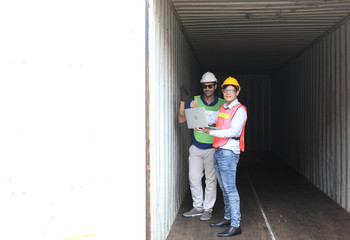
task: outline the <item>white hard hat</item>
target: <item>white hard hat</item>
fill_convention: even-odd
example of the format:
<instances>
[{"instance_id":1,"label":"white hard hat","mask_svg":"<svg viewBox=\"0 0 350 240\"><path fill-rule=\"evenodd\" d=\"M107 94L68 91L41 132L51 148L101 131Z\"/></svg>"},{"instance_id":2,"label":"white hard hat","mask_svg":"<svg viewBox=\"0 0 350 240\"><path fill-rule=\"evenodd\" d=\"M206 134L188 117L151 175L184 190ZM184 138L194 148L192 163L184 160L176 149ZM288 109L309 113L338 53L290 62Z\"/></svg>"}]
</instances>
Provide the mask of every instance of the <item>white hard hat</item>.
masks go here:
<instances>
[{"instance_id":1,"label":"white hard hat","mask_svg":"<svg viewBox=\"0 0 350 240\"><path fill-rule=\"evenodd\" d=\"M204 73L200 81L200 83L213 82L217 82L217 80L214 74L210 72L205 72L207 73Z\"/></svg>"}]
</instances>

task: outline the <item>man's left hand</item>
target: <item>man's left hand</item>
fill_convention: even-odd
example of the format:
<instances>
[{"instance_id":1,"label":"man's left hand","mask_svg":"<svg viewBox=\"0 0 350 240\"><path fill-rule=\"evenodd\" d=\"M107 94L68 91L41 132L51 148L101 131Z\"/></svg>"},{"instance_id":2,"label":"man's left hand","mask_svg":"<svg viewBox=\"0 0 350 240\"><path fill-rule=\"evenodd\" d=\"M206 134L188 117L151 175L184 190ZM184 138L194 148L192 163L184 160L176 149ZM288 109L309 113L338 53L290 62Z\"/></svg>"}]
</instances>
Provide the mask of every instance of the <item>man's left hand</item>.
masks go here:
<instances>
[{"instance_id":1,"label":"man's left hand","mask_svg":"<svg viewBox=\"0 0 350 240\"><path fill-rule=\"evenodd\" d=\"M209 128L196 127L195 130L197 130L199 132L203 132L209 134L210 130Z\"/></svg>"}]
</instances>

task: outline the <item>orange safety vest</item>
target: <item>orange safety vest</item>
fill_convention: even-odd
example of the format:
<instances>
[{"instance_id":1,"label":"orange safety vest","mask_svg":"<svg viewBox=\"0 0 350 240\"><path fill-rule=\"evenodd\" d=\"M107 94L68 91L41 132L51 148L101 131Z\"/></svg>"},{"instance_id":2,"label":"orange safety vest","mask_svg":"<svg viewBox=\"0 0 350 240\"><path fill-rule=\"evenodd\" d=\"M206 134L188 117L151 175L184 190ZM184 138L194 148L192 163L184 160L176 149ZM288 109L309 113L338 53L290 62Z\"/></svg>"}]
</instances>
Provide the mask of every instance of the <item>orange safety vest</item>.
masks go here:
<instances>
[{"instance_id":1,"label":"orange safety vest","mask_svg":"<svg viewBox=\"0 0 350 240\"><path fill-rule=\"evenodd\" d=\"M245 106L241 104L237 104L230 109L230 108L225 109L223 105L219 110L218 118L216 124L216 128L223 129L229 129L230 127L231 122L238 109L238 108L243 107L247 113L247 110ZM222 146L226 144L229 139L230 138L222 138L214 137L213 145L214 149ZM240 143L240 149L243 153L245 149L244 141L244 137L246 121L244 123L240 138L239 137Z\"/></svg>"}]
</instances>

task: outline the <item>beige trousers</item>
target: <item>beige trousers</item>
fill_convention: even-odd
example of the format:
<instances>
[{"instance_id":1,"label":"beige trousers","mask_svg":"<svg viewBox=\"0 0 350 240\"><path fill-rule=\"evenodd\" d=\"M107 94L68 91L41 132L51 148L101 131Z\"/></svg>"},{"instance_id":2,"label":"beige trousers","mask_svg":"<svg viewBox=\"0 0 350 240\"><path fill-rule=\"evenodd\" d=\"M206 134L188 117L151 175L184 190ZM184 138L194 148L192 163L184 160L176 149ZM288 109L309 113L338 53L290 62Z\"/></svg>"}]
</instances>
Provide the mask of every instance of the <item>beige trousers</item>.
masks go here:
<instances>
[{"instance_id":1,"label":"beige trousers","mask_svg":"<svg viewBox=\"0 0 350 240\"><path fill-rule=\"evenodd\" d=\"M190 146L189 153L189 180L193 203L193 207L200 210L210 211L211 212L216 200L217 186L217 178L216 173L214 167L214 160L213 156L216 148L206 149L200 149L193 145ZM203 195L203 191L202 180L203 176L205 176L205 189Z\"/></svg>"}]
</instances>

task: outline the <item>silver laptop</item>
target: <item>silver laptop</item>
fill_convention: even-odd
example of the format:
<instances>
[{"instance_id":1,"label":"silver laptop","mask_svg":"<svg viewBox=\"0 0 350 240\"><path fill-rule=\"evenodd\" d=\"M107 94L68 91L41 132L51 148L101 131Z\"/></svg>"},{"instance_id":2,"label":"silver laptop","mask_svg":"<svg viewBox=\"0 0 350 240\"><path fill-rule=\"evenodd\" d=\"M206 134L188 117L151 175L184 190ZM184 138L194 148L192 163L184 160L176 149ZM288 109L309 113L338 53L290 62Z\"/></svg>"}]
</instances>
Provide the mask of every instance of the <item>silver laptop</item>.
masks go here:
<instances>
[{"instance_id":1,"label":"silver laptop","mask_svg":"<svg viewBox=\"0 0 350 240\"><path fill-rule=\"evenodd\" d=\"M209 126L207 120L204 107L199 107L195 108L191 108L185 109L185 113L187 122L187 125L189 129L192 129L196 127L200 127L212 129L217 129L217 128Z\"/></svg>"}]
</instances>

